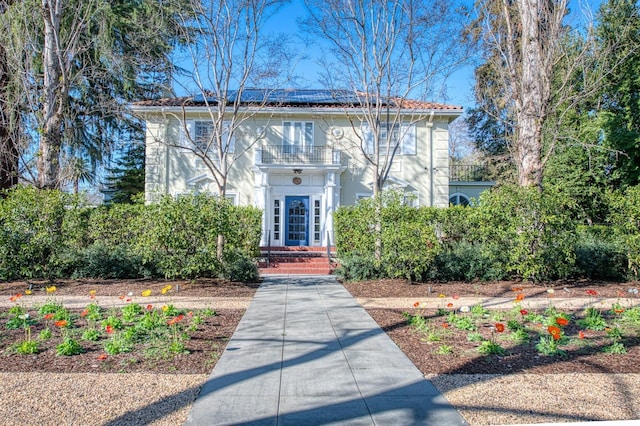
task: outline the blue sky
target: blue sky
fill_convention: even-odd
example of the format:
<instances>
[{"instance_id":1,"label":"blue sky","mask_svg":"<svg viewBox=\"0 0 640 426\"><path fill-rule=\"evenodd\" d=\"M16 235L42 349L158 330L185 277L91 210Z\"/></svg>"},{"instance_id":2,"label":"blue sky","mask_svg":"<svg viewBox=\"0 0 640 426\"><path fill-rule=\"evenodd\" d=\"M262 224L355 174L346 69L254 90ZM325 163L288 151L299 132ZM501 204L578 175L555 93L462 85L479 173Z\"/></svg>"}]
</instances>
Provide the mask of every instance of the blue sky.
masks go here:
<instances>
[{"instance_id":1,"label":"blue sky","mask_svg":"<svg viewBox=\"0 0 640 426\"><path fill-rule=\"evenodd\" d=\"M473 66L468 66L453 74L447 82L447 103L464 106L465 109L473 105L472 89L474 84L473 77ZM290 34L294 39L298 33L297 20L305 15L305 8L302 0L294 0L280 9L270 22L267 28L268 31ZM309 59L301 60L296 67L297 73L305 76L302 84L312 88L320 87L318 80L318 71L321 66L317 64L317 47L304 45L301 43L297 45L301 57L308 55ZM582 20L584 15L583 11L591 10L594 15L602 0L570 0L570 7L572 14L571 19ZM473 4L473 0L468 0L468 4Z\"/></svg>"}]
</instances>

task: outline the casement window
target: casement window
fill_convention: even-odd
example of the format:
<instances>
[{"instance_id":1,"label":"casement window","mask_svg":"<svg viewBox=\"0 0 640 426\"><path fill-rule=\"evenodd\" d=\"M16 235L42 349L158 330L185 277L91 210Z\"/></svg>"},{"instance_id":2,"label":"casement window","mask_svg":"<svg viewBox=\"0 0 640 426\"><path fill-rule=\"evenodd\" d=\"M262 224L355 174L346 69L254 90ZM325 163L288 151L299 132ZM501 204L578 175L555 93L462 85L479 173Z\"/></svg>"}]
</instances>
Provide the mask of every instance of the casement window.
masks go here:
<instances>
[{"instance_id":1,"label":"casement window","mask_svg":"<svg viewBox=\"0 0 640 426\"><path fill-rule=\"evenodd\" d=\"M380 135L379 140L379 153L384 156L387 152L387 148L391 153L399 139L399 146L397 152L400 155L416 155L416 126L412 124L391 124L381 123L379 130ZM364 146L366 154L373 154L375 141L374 136L368 123L363 122L361 127L364 139Z\"/></svg>"},{"instance_id":2,"label":"casement window","mask_svg":"<svg viewBox=\"0 0 640 426\"><path fill-rule=\"evenodd\" d=\"M274 218L274 230L273 232L274 240L278 241L280 240L281 224L281 220L280 200L274 200L273 212Z\"/></svg>"},{"instance_id":3,"label":"casement window","mask_svg":"<svg viewBox=\"0 0 640 426\"><path fill-rule=\"evenodd\" d=\"M312 122L306 122L284 121L283 124L283 147L290 152L294 152L303 151L307 148L311 148L314 144L314 127Z\"/></svg>"},{"instance_id":4,"label":"casement window","mask_svg":"<svg viewBox=\"0 0 640 426\"><path fill-rule=\"evenodd\" d=\"M218 149L217 151L216 143L213 139L214 135L214 125L212 121L198 120L187 122L189 134L195 146L200 153L206 153L208 157L213 157L217 156ZM228 133L229 123L225 122L223 125L223 132L222 136L223 150L226 150L226 144L231 143L227 152L232 153L235 151L235 137L233 134L230 139ZM183 134L183 144L188 143L188 138Z\"/></svg>"},{"instance_id":5,"label":"casement window","mask_svg":"<svg viewBox=\"0 0 640 426\"><path fill-rule=\"evenodd\" d=\"M314 199L314 211L313 215L314 225L314 241L318 242L321 238L321 222L320 224L321 216L321 204L319 199Z\"/></svg>"}]
</instances>

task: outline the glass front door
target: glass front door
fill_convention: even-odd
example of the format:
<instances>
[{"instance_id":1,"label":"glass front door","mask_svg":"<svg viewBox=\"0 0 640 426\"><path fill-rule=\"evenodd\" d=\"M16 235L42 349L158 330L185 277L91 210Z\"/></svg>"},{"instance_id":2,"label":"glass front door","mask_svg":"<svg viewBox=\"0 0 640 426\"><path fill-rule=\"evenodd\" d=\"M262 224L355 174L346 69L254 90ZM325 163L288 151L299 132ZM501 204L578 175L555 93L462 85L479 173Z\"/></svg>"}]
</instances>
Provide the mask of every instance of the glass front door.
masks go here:
<instances>
[{"instance_id":1,"label":"glass front door","mask_svg":"<svg viewBox=\"0 0 640 426\"><path fill-rule=\"evenodd\" d=\"M285 245L290 246L304 246L308 245L309 212L309 197L291 196L285 197L286 213L285 222L286 226L285 233Z\"/></svg>"}]
</instances>

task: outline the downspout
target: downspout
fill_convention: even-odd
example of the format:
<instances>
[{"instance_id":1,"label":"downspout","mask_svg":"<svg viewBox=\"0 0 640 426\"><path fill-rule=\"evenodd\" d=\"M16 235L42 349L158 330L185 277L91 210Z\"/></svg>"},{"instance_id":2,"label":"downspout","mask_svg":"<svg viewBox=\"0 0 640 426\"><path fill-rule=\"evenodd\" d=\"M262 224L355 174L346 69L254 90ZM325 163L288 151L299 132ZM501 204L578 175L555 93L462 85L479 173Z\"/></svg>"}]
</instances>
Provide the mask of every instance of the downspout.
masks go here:
<instances>
[{"instance_id":1,"label":"downspout","mask_svg":"<svg viewBox=\"0 0 640 426\"><path fill-rule=\"evenodd\" d=\"M429 168L430 172L430 206L433 207L434 205L434 159L433 136L433 123L434 111L432 110L429 116L428 122L427 122L429 146L430 148L430 164Z\"/></svg>"}]
</instances>

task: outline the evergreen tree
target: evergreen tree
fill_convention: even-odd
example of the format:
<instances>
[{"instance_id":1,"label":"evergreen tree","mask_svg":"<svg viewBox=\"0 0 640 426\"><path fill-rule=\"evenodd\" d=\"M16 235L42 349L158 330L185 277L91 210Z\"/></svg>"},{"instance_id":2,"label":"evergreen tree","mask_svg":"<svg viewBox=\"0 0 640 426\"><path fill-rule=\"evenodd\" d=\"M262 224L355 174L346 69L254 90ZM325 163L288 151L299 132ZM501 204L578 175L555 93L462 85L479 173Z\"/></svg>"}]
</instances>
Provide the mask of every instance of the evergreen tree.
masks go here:
<instances>
[{"instance_id":1,"label":"evergreen tree","mask_svg":"<svg viewBox=\"0 0 640 426\"><path fill-rule=\"evenodd\" d=\"M103 194L111 196L108 202L115 203L134 203L136 195L144 193L145 185L145 148L143 144L134 144L125 151L123 156L116 160L114 166L107 169L109 173Z\"/></svg>"}]
</instances>

